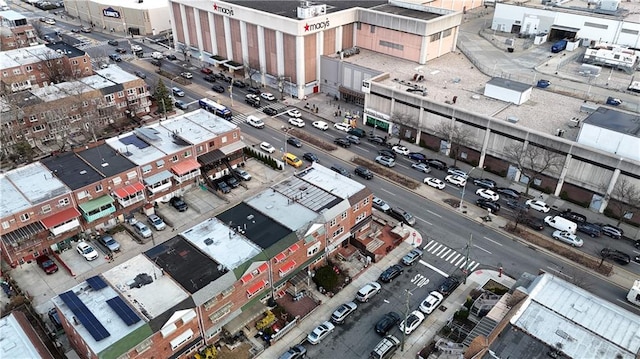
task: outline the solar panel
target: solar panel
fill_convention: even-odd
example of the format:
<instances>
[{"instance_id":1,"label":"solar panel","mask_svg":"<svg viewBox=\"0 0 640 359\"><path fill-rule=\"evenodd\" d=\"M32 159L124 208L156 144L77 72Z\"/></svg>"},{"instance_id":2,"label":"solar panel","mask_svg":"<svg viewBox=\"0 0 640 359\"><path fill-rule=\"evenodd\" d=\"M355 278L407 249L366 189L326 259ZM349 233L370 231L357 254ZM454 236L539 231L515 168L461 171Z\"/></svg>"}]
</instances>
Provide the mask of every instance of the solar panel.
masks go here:
<instances>
[{"instance_id":1,"label":"solar panel","mask_svg":"<svg viewBox=\"0 0 640 359\"><path fill-rule=\"evenodd\" d=\"M94 340L99 341L110 336L110 334L80 299L76 295L72 290L61 294L60 297L64 302L72 311L75 316L88 331L94 339Z\"/></svg>"},{"instance_id":2,"label":"solar panel","mask_svg":"<svg viewBox=\"0 0 640 359\"><path fill-rule=\"evenodd\" d=\"M126 145L133 145L140 149L144 148L149 147L149 144L145 142L137 136L133 134L126 137L121 138L120 141L121 142Z\"/></svg>"},{"instance_id":3,"label":"solar panel","mask_svg":"<svg viewBox=\"0 0 640 359\"><path fill-rule=\"evenodd\" d=\"M95 277L91 277L86 280L87 282L94 290L98 290L107 287L107 285L103 280L102 278L98 276L93 276Z\"/></svg>"},{"instance_id":4,"label":"solar panel","mask_svg":"<svg viewBox=\"0 0 640 359\"><path fill-rule=\"evenodd\" d=\"M107 300L108 305L112 308L123 321L129 326L133 325L141 320L137 314L119 297L114 297L114 298Z\"/></svg>"}]
</instances>

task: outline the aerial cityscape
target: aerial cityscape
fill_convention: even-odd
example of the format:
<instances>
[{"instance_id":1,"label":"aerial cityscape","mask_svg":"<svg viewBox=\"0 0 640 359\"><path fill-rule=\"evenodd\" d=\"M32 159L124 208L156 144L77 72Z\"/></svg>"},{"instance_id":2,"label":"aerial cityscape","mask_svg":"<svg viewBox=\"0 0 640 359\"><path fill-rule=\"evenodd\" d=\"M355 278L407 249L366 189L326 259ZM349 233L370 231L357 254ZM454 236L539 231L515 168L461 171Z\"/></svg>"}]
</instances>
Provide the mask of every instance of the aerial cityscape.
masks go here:
<instances>
[{"instance_id":1,"label":"aerial cityscape","mask_svg":"<svg viewBox=\"0 0 640 359\"><path fill-rule=\"evenodd\" d=\"M3 358L162 359L420 358L424 359L569 358L636 358L640 356L640 197L640 1L604 0L366 0L337 1L71 0L0 0L0 223L0 347Z\"/></svg>"}]
</instances>

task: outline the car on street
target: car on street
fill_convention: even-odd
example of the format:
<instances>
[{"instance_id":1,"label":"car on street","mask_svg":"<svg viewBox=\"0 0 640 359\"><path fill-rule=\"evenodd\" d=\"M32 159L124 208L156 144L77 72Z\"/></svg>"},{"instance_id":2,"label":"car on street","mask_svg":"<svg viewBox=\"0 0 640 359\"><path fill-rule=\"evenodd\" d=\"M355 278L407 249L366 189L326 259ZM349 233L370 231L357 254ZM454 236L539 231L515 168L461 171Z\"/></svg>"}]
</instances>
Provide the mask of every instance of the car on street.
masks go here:
<instances>
[{"instance_id":1,"label":"car on street","mask_svg":"<svg viewBox=\"0 0 640 359\"><path fill-rule=\"evenodd\" d=\"M90 245L84 241L80 241L76 247L77 252L84 257L87 261L91 261L97 259L99 256L98 252Z\"/></svg>"},{"instance_id":2,"label":"car on street","mask_svg":"<svg viewBox=\"0 0 640 359\"><path fill-rule=\"evenodd\" d=\"M240 80L234 80L233 79L232 86L240 88L246 88L247 86L247 85L244 81Z\"/></svg>"},{"instance_id":3,"label":"car on street","mask_svg":"<svg viewBox=\"0 0 640 359\"><path fill-rule=\"evenodd\" d=\"M453 276L449 276L442 282L438 288L438 292L439 292L444 296L451 294L460 284L460 279L457 277Z\"/></svg>"},{"instance_id":4,"label":"car on street","mask_svg":"<svg viewBox=\"0 0 640 359\"><path fill-rule=\"evenodd\" d=\"M587 222L587 217L579 213L575 212L574 213L571 209L567 209L565 210L558 215L561 217L567 219L574 222L578 224Z\"/></svg>"},{"instance_id":5,"label":"car on street","mask_svg":"<svg viewBox=\"0 0 640 359\"><path fill-rule=\"evenodd\" d=\"M415 162L417 163L412 163L411 168L412 168L426 174L430 173L431 171L430 167L426 164L425 163Z\"/></svg>"},{"instance_id":6,"label":"car on street","mask_svg":"<svg viewBox=\"0 0 640 359\"><path fill-rule=\"evenodd\" d=\"M602 229L598 226L594 224L586 222L582 223L577 223L577 230L586 234L593 238L598 237L600 237L602 233Z\"/></svg>"},{"instance_id":7,"label":"car on street","mask_svg":"<svg viewBox=\"0 0 640 359\"><path fill-rule=\"evenodd\" d=\"M501 187L493 189L495 192L505 197L511 198L512 199L519 200L521 195L518 191L508 188L499 188Z\"/></svg>"},{"instance_id":8,"label":"car on street","mask_svg":"<svg viewBox=\"0 0 640 359\"><path fill-rule=\"evenodd\" d=\"M386 143L386 139L383 137L375 135L371 135L367 137L367 139L368 141L374 143L374 144L383 145Z\"/></svg>"},{"instance_id":9,"label":"car on street","mask_svg":"<svg viewBox=\"0 0 640 359\"><path fill-rule=\"evenodd\" d=\"M127 50L123 48L116 48L116 50L115 51L120 54L126 54Z\"/></svg>"},{"instance_id":10,"label":"car on street","mask_svg":"<svg viewBox=\"0 0 640 359\"><path fill-rule=\"evenodd\" d=\"M288 116L296 118L301 118L302 116L301 112L297 109L290 109L286 112Z\"/></svg>"},{"instance_id":11,"label":"car on street","mask_svg":"<svg viewBox=\"0 0 640 359\"><path fill-rule=\"evenodd\" d=\"M275 109L271 107L267 107L262 110L263 112L264 113L270 116L273 116L278 114L278 111Z\"/></svg>"},{"instance_id":12,"label":"car on street","mask_svg":"<svg viewBox=\"0 0 640 359\"><path fill-rule=\"evenodd\" d=\"M120 245L112 236L108 235L104 235L100 237L99 238L100 242L112 252L116 252L120 250Z\"/></svg>"},{"instance_id":13,"label":"car on street","mask_svg":"<svg viewBox=\"0 0 640 359\"><path fill-rule=\"evenodd\" d=\"M411 160L423 163L425 163L427 162L427 158L424 154L417 152L411 152L406 156Z\"/></svg>"},{"instance_id":14,"label":"car on street","mask_svg":"<svg viewBox=\"0 0 640 359\"><path fill-rule=\"evenodd\" d=\"M362 166L359 166L354 169L354 173L360 177L361 177L365 179L370 180L374 178L373 172L366 168Z\"/></svg>"},{"instance_id":15,"label":"car on street","mask_svg":"<svg viewBox=\"0 0 640 359\"><path fill-rule=\"evenodd\" d=\"M164 230L166 227L166 225L162 218L155 214L149 214L147 218L148 223L152 226L155 230L160 231Z\"/></svg>"},{"instance_id":16,"label":"car on street","mask_svg":"<svg viewBox=\"0 0 640 359\"><path fill-rule=\"evenodd\" d=\"M36 258L36 262L41 269L47 274L52 274L58 271L58 267L55 263L48 255L44 254L42 254Z\"/></svg>"},{"instance_id":17,"label":"car on street","mask_svg":"<svg viewBox=\"0 0 640 359\"><path fill-rule=\"evenodd\" d=\"M275 101L276 99L273 94L265 92L260 93L260 95L263 99L264 99L268 101Z\"/></svg>"},{"instance_id":18,"label":"car on street","mask_svg":"<svg viewBox=\"0 0 640 359\"><path fill-rule=\"evenodd\" d=\"M617 106L623 103L622 99L616 98L609 96L606 101L607 106L608 105Z\"/></svg>"},{"instance_id":19,"label":"car on street","mask_svg":"<svg viewBox=\"0 0 640 359\"><path fill-rule=\"evenodd\" d=\"M445 181L451 184L455 185L459 187L464 187L466 184L466 179L460 176L454 175L449 175L445 177Z\"/></svg>"},{"instance_id":20,"label":"car on street","mask_svg":"<svg viewBox=\"0 0 640 359\"><path fill-rule=\"evenodd\" d=\"M218 93L224 93L225 91L225 87L221 85L216 84L211 87L212 90Z\"/></svg>"},{"instance_id":21,"label":"car on street","mask_svg":"<svg viewBox=\"0 0 640 359\"><path fill-rule=\"evenodd\" d=\"M314 328L312 332L307 336L307 340L310 344L315 345L319 343L335 329L335 327L330 321L326 321L315 328Z\"/></svg>"},{"instance_id":22,"label":"car on street","mask_svg":"<svg viewBox=\"0 0 640 359\"><path fill-rule=\"evenodd\" d=\"M400 320L400 315L397 313L392 311L384 315L375 325L375 330L377 334L386 335Z\"/></svg>"},{"instance_id":23,"label":"car on street","mask_svg":"<svg viewBox=\"0 0 640 359\"><path fill-rule=\"evenodd\" d=\"M546 213L550 212L550 207L544 202L543 201L530 199L525 202L526 206L539 212Z\"/></svg>"},{"instance_id":24,"label":"car on street","mask_svg":"<svg viewBox=\"0 0 640 359\"><path fill-rule=\"evenodd\" d=\"M404 272L404 268L398 264L394 264L386 269L380 274L379 279L381 281L385 283L389 283L393 281L392 280L400 275Z\"/></svg>"},{"instance_id":25,"label":"car on street","mask_svg":"<svg viewBox=\"0 0 640 359\"><path fill-rule=\"evenodd\" d=\"M351 175L349 171L343 167L335 164L333 165L332 165L330 169L335 172L349 178L351 178Z\"/></svg>"},{"instance_id":26,"label":"car on street","mask_svg":"<svg viewBox=\"0 0 640 359\"><path fill-rule=\"evenodd\" d=\"M406 320L406 325L404 320L402 321L399 326L400 331L406 335L410 334L418 328L425 318L424 314L418 310L414 310L414 311L410 313Z\"/></svg>"},{"instance_id":27,"label":"car on street","mask_svg":"<svg viewBox=\"0 0 640 359\"><path fill-rule=\"evenodd\" d=\"M390 210L388 214L393 218L394 218L402 222L407 225L411 226L415 225L415 217L410 213L403 209L399 207L395 207Z\"/></svg>"},{"instance_id":28,"label":"car on street","mask_svg":"<svg viewBox=\"0 0 640 359\"><path fill-rule=\"evenodd\" d=\"M476 201L476 205L481 208L488 210L490 210L490 212L495 214L495 213L499 212L500 208L501 208L500 204L493 201L482 198L481 198L477 200Z\"/></svg>"},{"instance_id":29,"label":"car on street","mask_svg":"<svg viewBox=\"0 0 640 359\"><path fill-rule=\"evenodd\" d=\"M121 62L122 60L122 59L119 54L117 54L113 53L115 54L111 54L110 53L109 58L115 62Z\"/></svg>"},{"instance_id":30,"label":"car on street","mask_svg":"<svg viewBox=\"0 0 640 359\"><path fill-rule=\"evenodd\" d=\"M305 126L305 121L300 118L295 118L291 117L293 118L289 118L288 123L294 126L301 128Z\"/></svg>"},{"instance_id":31,"label":"car on street","mask_svg":"<svg viewBox=\"0 0 640 359\"><path fill-rule=\"evenodd\" d=\"M181 71L180 76L186 79L191 79L193 78L193 74L190 72L182 72Z\"/></svg>"},{"instance_id":32,"label":"car on street","mask_svg":"<svg viewBox=\"0 0 640 359\"><path fill-rule=\"evenodd\" d=\"M496 182L490 179L484 178L475 178L477 179L473 179L472 183L477 186L482 188L489 189L493 190L496 186Z\"/></svg>"},{"instance_id":33,"label":"car on street","mask_svg":"<svg viewBox=\"0 0 640 359\"><path fill-rule=\"evenodd\" d=\"M54 19L50 18L46 18L44 22L47 24L51 25L55 25L56 23L56 21Z\"/></svg>"},{"instance_id":34,"label":"car on street","mask_svg":"<svg viewBox=\"0 0 640 359\"><path fill-rule=\"evenodd\" d=\"M172 91L173 95L180 97L184 97L185 95L184 91L177 87L172 87Z\"/></svg>"},{"instance_id":35,"label":"car on street","mask_svg":"<svg viewBox=\"0 0 640 359\"><path fill-rule=\"evenodd\" d=\"M135 222L132 226L137 233L144 238L148 238L152 236L152 232L144 223L140 222Z\"/></svg>"},{"instance_id":36,"label":"car on street","mask_svg":"<svg viewBox=\"0 0 640 359\"><path fill-rule=\"evenodd\" d=\"M444 298L442 294L437 291L432 291L421 303L419 307L420 311L425 314L431 314L440 304Z\"/></svg>"},{"instance_id":37,"label":"car on street","mask_svg":"<svg viewBox=\"0 0 640 359\"><path fill-rule=\"evenodd\" d=\"M447 164L444 162L440 160L434 159L427 159L426 163L429 164L430 167L435 168L439 170L443 170L443 171L447 169Z\"/></svg>"},{"instance_id":38,"label":"car on street","mask_svg":"<svg viewBox=\"0 0 640 359\"><path fill-rule=\"evenodd\" d=\"M202 67L204 68L201 68L200 72L204 74L211 75L209 74L213 74L213 72L210 68L206 67Z\"/></svg>"},{"instance_id":39,"label":"car on street","mask_svg":"<svg viewBox=\"0 0 640 359\"><path fill-rule=\"evenodd\" d=\"M333 142L337 145L343 147L343 148L347 148L351 146L351 142L348 139L344 138L335 138Z\"/></svg>"},{"instance_id":40,"label":"car on street","mask_svg":"<svg viewBox=\"0 0 640 359\"><path fill-rule=\"evenodd\" d=\"M466 179L468 178L468 174L459 168L455 167L451 166L453 167L448 167L447 170L446 170L449 175L455 175Z\"/></svg>"},{"instance_id":41,"label":"car on street","mask_svg":"<svg viewBox=\"0 0 640 359\"><path fill-rule=\"evenodd\" d=\"M529 207L525 205L525 204L513 199L509 199L505 201L505 205L510 208L516 212L528 212L529 208Z\"/></svg>"},{"instance_id":42,"label":"car on street","mask_svg":"<svg viewBox=\"0 0 640 359\"><path fill-rule=\"evenodd\" d=\"M188 104L185 102L180 100L176 100L174 104L176 108L183 110L188 110Z\"/></svg>"},{"instance_id":43,"label":"car on street","mask_svg":"<svg viewBox=\"0 0 640 359\"><path fill-rule=\"evenodd\" d=\"M155 66L159 66L161 65L161 61L158 59L154 59L150 60L150 63Z\"/></svg>"},{"instance_id":44,"label":"car on street","mask_svg":"<svg viewBox=\"0 0 640 359\"><path fill-rule=\"evenodd\" d=\"M305 347L299 344L289 348L286 352L281 355L278 359L298 359L305 358L306 354L307 351Z\"/></svg>"},{"instance_id":45,"label":"car on street","mask_svg":"<svg viewBox=\"0 0 640 359\"><path fill-rule=\"evenodd\" d=\"M631 258L628 254L618 250L609 248L603 248L601 251L601 255L603 258L610 259L621 265L626 265L630 263L631 262Z\"/></svg>"},{"instance_id":46,"label":"car on street","mask_svg":"<svg viewBox=\"0 0 640 359\"><path fill-rule=\"evenodd\" d=\"M380 284L376 282L372 282L368 283L359 290L356 294L356 299L360 302L365 303L363 302L368 302L373 296L380 292L381 288Z\"/></svg>"},{"instance_id":47,"label":"car on street","mask_svg":"<svg viewBox=\"0 0 640 359\"><path fill-rule=\"evenodd\" d=\"M395 161L393 158L385 156L377 156L374 161L382 165L390 168L395 166Z\"/></svg>"},{"instance_id":48,"label":"car on street","mask_svg":"<svg viewBox=\"0 0 640 359\"><path fill-rule=\"evenodd\" d=\"M318 156L313 153L309 152L305 153L304 153L302 157L306 160L310 162L319 162Z\"/></svg>"},{"instance_id":49,"label":"car on street","mask_svg":"<svg viewBox=\"0 0 640 359\"><path fill-rule=\"evenodd\" d=\"M545 224L543 220L535 217L530 217L528 216L524 218L522 222L531 228L538 231L542 231L545 227Z\"/></svg>"},{"instance_id":50,"label":"car on street","mask_svg":"<svg viewBox=\"0 0 640 359\"><path fill-rule=\"evenodd\" d=\"M179 197L173 197L170 199L170 203L172 207L173 207L180 212L183 212L187 210L188 209L188 205Z\"/></svg>"},{"instance_id":51,"label":"car on street","mask_svg":"<svg viewBox=\"0 0 640 359\"><path fill-rule=\"evenodd\" d=\"M446 186L446 184L441 180L436 178L430 177L428 177L424 179L424 183L431 187L441 190L443 190Z\"/></svg>"},{"instance_id":52,"label":"car on street","mask_svg":"<svg viewBox=\"0 0 640 359\"><path fill-rule=\"evenodd\" d=\"M167 59L171 61L173 61L177 60L177 58L174 54L170 54L166 56Z\"/></svg>"},{"instance_id":53,"label":"car on street","mask_svg":"<svg viewBox=\"0 0 640 359\"><path fill-rule=\"evenodd\" d=\"M541 88L546 88L550 86L551 84L552 83L548 80L544 79L541 79L537 81L537 83L536 87Z\"/></svg>"},{"instance_id":54,"label":"car on street","mask_svg":"<svg viewBox=\"0 0 640 359\"><path fill-rule=\"evenodd\" d=\"M81 27L80 30L82 33L91 33L92 31L92 29L88 27ZM132 48L133 50L133 45Z\"/></svg>"},{"instance_id":55,"label":"car on street","mask_svg":"<svg viewBox=\"0 0 640 359\"><path fill-rule=\"evenodd\" d=\"M249 181L253 178L252 177L248 172L244 170L239 168L236 168L232 171L234 171L235 175L242 179L244 181Z\"/></svg>"},{"instance_id":56,"label":"car on street","mask_svg":"<svg viewBox=\"0 0 640 359\"><path fill-rule=\"evenodd\" d=\"M335 123L334 126L335 129L346 132L350 130L351 128L351 126L345 123L342 123L338 122L340 123Z\"/></svg>"},{"instance_id":57,"label":"car on street","mask_svg":"<svg viewBox=\"0 0 640 359\"><path fill-rule=\"evenodd\" d=\"M380 149L382 150L378 150L378 155L389 157L396 159L397 155L396 153L390 150L386 149Z\"/></svg>"},{"instance_id":58,"label":"car on street","mask_svg":"<svg viewBox=\"0 0 640 359\"><path fill-rule=\"evenodd\" d=\"M259 146L261 150L262 150L270 154L275 152L275 148L269 143L267 142L261 142Z\"/></svg>"},{"instance_id":59,"label":"car on street","mask_svg":"<svg viewBox=\"0 0 640 359\"><path fill-rule=\"evenodd\" d=\"M414 248L408 253L404 256L403 256L401 260L404 265L411 266L421 259L423 254L422 250L418 249L419 248Z\"/></svg>"},{"instance_id":60,"label":"car on street","mask_svg":"<svg viewBox=\"0 0 640 359\"><path fill-rule=\"evenodd\" d=\"M138 77L142 79L146 79L146 74L142 73L144 72L138 71L134 71L134 74Z\"/></svg>"},{"instance_id":61,"label":"car on street","mask_svg":"<svg viewBox=\"0 0 640 359\"><path fill-rule=\"evenodd\" d=\"M407 155L411 152L410 151L407 147L398 145L392 147L392 150L398 154L406 156Z\"/></svg>"},{"instance_id":62,"label":"car on street","mask_svg":"<svg viewBox=\"0 0 640 359\"><path fill-rule=\"evenodd\" d=\"M107 44L113 46L119 46L119 42L116 40L112 39L107 41Z\"/></svg>"},{"instance_id":63,"label":"car on street","mask_svg":"<svg viewBox=\"0 0 640 359\"><path fill-rule=\"evenodd\" d=\"M552 237L555 239L570 245L574 247L582 247L584 243L582 239L579 238L574 234L570 232L557 230L553 232Z\"/></svg>"},{"instance_id":64,"label":"car on street","mask_svg":"<svg viewBox=\"0 0 640 359\"><path fill-rule=\"evenodd\" d=\"M350 143L355 144L360 144L361 142L359 137L355 135L348 135L344 138L347 139Z\"/></svg>"},{"instance_id":65,"label":"car on street","mask_svg":"<svg viewBox=\"0 0 640 359\"><path fill-rule=\"evenodd\" d=\"M482 198L495 202L499 200L499 195L495 192L489 189L486 189L482 188L475 191L476 195L480 196Z\"/></svg>"},{"instance_id":66,"label":"car on street","mask_svg":"<svg viewBox=\"0 0 640 359\"><path fill-rule=\"evenodd\" d=\"M318 129L325 131L328 129L328 125L327 122L321 121L314 121L312 124L312 126Z\"/></svg>"},{"instance_id":67,"label":"car on street","mask_svg":"<svg viewBox=\"0 0 640 359\"><path fill-rule=\"evenodd\" d=\"M206 75L208 76L204 76L203 79L207 82L213 83L216 82L216 78L212 75Z\"/></svg>"},{"instance_id":68,"label":"car on street","mask_svg":"<svg viewBox=\"0 0 640 359\"><path fill-rule=\"evenodd\" d=\"M614 239L620 239L623 235L624 233L622 229L613 226L608 224L600 223L596 223L601 229L602 234L603 234L610 237Z\"/></svg>"},{"instance_id":69,"label":"car on street","mask_svg":"<svg viewBox=\"0 0 640 359\"><path fill-rule=\"evenodd\" d=\"M355 311L357 307L356 303L352 302L349 302L342 304L332 313L331 318L331 322L335 324L342 324L351 313Z\"/></svg>"},{"instance_id":70,"label":"car on street","mask_svg":"<svg viewBox=\"0 0 640 359\"><path fill-rule=\"evenodd\" d=\"M302 147L302 143L298 138L294 137L289 137L286 142L291 145L292 145L297 148L298 148Z\"/></svg>"},{"instance_id":71,"label":"car on street","mask_svg":"<svg viewBox=\"0 0 640 359\"><path fill-rule=\"evenodd\" d=\"M391 208L385 201L379 198L374 196L372 202L372 207L376 209L383 212L388 212Z\"/></svg>"}]
</instances>

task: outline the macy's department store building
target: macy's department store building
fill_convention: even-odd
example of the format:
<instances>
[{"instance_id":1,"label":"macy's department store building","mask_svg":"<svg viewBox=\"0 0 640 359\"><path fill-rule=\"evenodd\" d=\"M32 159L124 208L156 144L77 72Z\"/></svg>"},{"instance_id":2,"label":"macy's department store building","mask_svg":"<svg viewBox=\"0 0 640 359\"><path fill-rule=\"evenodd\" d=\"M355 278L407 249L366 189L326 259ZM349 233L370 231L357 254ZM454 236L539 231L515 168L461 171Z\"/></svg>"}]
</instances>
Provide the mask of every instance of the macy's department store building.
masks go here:
<instances>
[{"instance_id":1,"label":"macy's department store building","mask_svg":"<svg viewBox=\"0 0 640 359\"><path fill-rule=\"evenodd\" d=\"M429 2L431 6L393 1L328 1L321 3L286 1L217 1L169 0L175 45L187 47L189 55L230 71L244 71L245 76L265 85L299 98L315 92L348 93L361 88L362 81L370 77L366 71L345 71L339 66L341 56L348 56L361 48L414 61L420 65L454 50L463 10L481 6L482 0L440 0Z\"/></svg>"}]
</instances>

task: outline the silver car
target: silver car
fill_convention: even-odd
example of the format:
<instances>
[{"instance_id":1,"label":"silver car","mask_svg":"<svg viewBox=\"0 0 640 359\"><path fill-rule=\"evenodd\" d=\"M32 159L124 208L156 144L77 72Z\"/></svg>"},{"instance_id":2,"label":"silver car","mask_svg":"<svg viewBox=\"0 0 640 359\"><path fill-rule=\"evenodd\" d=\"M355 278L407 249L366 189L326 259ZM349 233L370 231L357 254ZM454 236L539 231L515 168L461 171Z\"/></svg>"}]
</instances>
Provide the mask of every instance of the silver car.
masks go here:
<instances>
[{"instance_id":1,"label":"silver car","mask_svg":"<svg viewBox=\"0 0 640 359\"><path fill-rule=\"evenodd\" d=\"M160 217L155 214L150 214L147 219L150 225L152 226L158 231L165 230L166 226L165 222Z\"/></svg>"},{"instance_id":2,"label":"silver car","mask_svg":"<svg viewBox=\"0 0 640 359\"><path fill-rule=\"evenodd\" d=\"M376 162L387 167L394 167L395 165L395 161L393 158L385 156L377 156L375 159Z\"/></svg>"},{"instance_id":3,"label":"silver car","mask_svg":"<svg viewBox=\"0 0 640 359\"><path fill-rule=\"evenodd\" d=\"M137 222L133 224L133 228L134 228L136 232L144 238L148 238L152 236L152 232L151 231L144 223L140 222Z\"/></svg>"},{"instance_id":4,"label":"silver car","mask_svg":"<svg viewBox=\"0 0 640 359\"><path fill-rule=\"evenodd\" d=\"M336 324L342 324L345 320L349 314L356 310L357 306L354 302L349 302L341 305L335 310L331 316L331 321Z\"/></svg>"}]
</instances>

